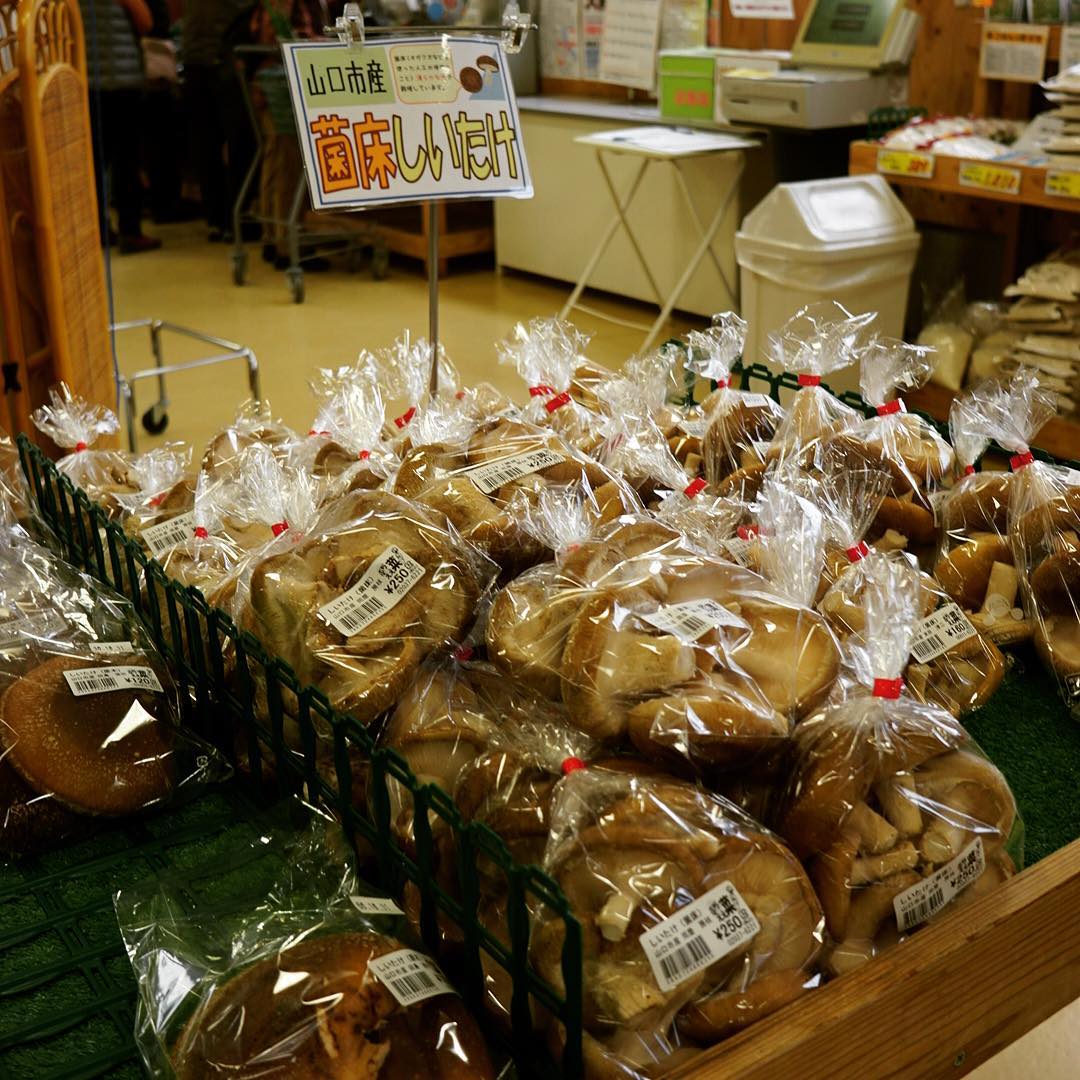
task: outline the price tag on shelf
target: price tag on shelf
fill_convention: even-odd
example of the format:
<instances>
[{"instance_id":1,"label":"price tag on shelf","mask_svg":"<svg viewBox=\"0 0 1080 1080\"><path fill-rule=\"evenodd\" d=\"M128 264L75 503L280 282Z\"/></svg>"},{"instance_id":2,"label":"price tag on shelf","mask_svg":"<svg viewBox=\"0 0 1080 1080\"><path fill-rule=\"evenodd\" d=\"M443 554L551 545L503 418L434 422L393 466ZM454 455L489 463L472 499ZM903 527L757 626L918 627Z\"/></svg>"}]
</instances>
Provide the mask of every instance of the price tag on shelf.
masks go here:
<instances>
[{"instance_id":1,"label":"price tag on shelf","mask_svg":"<svg viewBox=\"0 0 1080 1080\"><path fill-rule=\"evenodd\" d=\"M934 174L935 157L929 153L882 148L877 151L877 171L883 174L930 179Z\"/></svg>"},{"instance_id":2,"label":"price tag on shelf","mask_svg":"<svg viewBox=\"0 0 1080 1080\"><path fill-rule=\"evenodd\" d=\"M978 161L969 161L962 164L957 172L960 185L1001 195L1019 195L1022 175L1019 169Z\"/></svg>"},{"instance_id":3,"label":"price tag on shelf","mask_svg":"<svg viewBox=\"0 0 1080 1080\"><path fill-rule=\"evenodd\" d=\"M1060 169L1056 170L1047 170L1044 192L1048 195L1066 198L1080 199L1080 171Z\"/></svg>"}]
</instances>

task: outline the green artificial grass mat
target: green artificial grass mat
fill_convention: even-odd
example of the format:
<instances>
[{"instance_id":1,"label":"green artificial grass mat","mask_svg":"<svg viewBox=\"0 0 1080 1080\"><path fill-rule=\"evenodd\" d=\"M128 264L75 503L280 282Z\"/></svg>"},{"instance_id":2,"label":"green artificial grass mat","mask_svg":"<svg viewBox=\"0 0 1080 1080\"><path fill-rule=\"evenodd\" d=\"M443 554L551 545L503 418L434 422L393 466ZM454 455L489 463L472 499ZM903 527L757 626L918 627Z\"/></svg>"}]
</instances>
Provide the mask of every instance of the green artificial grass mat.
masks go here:
<instances>
[{"instance_id":1,"label":"green artificial grass mat","mask_svg":"<svg viewBox=\"0 0 1080 1080\"><path fill-rule=\"evenodd\" d=\"M1014 666L990 701L982 708L962 718L966 728L1005 775L1016 798L1025 828L1025 865L1030 865L1080 837L1080 724L1070 716L1058 692L1056 680L1046 672L1032 650L1017 652Z\"/></svg>"}]
</instances>

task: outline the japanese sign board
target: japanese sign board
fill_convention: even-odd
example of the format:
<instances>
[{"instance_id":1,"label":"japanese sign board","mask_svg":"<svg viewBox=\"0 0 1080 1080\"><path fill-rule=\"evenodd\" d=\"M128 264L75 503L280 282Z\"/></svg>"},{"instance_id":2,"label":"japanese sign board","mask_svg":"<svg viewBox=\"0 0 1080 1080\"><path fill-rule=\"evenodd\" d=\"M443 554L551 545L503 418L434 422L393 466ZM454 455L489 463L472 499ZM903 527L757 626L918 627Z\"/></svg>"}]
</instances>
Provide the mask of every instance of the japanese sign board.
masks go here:
<instances>
[{"instance_id":1,"label":"japanese sign board","mask_svg":"<svg viewBox=\"0 0 1080 1080\"><path fill-rule=\"evenodd\" d=\"M981 78L1032 83L1040 82L1044 74L1049 38L1049 26L1023 24L1005 25L984 21L981 40L979 74Z\"/></svg>"},{"instance_id":2,"label":"japanese sign board","mask_svg":"<svg viewBox=\"0 0 1080 1080\"><path fill-rule=\"evenodd\" d=\"M1047 195L1076 199L1080 199L1080 171L1061 169L1057 170L1047 170L1044 190Z\"/></svg>"},{"instance_id":3,"label":"japanese sign board","mask_svg":"<svg viewBox=\"0 0 1080 1080\"><path fill-rule=\"evenodd\" d=\"M313 206L316 210L356 208L400 202L478 197L531 197L533 192L520 133L520 122L503 49L496 40L468 37L412 37L402 40L387 37L363 45L293 42L281 44Z\"/></svg>"},{"instance_id":4,"label":"japanese sign board","mask_svg":"<svg viewBox=\"0 0 1080 1080\"><path fill-rule=\"evenodd\" d=\"M876 166L879 173L928 179L933 177L935 160L932 154L916 151L910 151L882 148L877 151Z\"/></svg>"}]
</instances>

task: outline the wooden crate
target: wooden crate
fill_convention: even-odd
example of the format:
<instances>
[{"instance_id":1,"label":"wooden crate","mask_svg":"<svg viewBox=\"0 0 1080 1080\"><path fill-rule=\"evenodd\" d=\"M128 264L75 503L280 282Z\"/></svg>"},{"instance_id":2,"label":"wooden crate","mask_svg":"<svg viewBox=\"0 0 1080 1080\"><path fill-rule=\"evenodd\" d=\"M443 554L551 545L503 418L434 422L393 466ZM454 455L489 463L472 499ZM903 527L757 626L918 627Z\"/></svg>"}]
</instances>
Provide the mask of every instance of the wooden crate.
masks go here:
<instances>
[{"instance_id":1,"label":"wooden crate","mask_svg":"<svg viewBox=\"0 0 1080 1080\"><path fill-rule=\"evenodd\" d=\"M493 207L490 200L471 200L459 202L438 202L434 206L439 232L439 275L445 275L449 268L449 260L459 256L494 253ZM424 261L426 270L428 236L429 206L425 204L372 210L364 217L376 226L390 251Z\"/></svg>"},{"instance_id":2,"label":"wooden crate","mask_svg":"<svg viewBox=\"0 0 1080 1080\"><path fill-rule=\"evenodd\" d=\"M847 1080L961 1077L1080 995L1080 839L1029 868L983 898L951 912L863 968L805 996L784 1009L670 1074L671 1080Z\"/></svg>"}]
</instances>

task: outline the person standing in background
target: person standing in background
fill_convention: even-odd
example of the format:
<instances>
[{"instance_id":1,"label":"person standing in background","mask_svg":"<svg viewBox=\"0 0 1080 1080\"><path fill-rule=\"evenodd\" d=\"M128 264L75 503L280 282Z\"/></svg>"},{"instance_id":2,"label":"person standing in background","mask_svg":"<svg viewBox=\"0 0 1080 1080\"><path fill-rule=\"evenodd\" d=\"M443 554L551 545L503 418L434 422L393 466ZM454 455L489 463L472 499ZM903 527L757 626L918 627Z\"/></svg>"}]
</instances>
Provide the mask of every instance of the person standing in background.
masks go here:
<instances>
[{"instance_id":1,"label":"person standing in background","mask_svg":"<svg viewBox=\"0 0 1080 1080\"><path fill-rule=\"evenodd\" d=\"M85 33L96 179L99 205L107 210L109 189L105 174L111 178L111 192L118 219L118 244L121 254L135 254L159 248L162 241L142 234L142 192L140 174L142 96L145 80L138 36L151 31L153 19L145 0L79 0ZM112 242L111 232L106 224L102 243Z\"/></svg>"},{"instance_id":2,"label":"person standing in background","mask_svg":"<svg viewBox=\"0 0 1080 1080\"><path fill-rule=\"evenodd\" d=\"M181 54L184 76L184 96L191 142L197 162L203 209L212 242L231 239L230 227L232 206L241 176L249 160L250 148L240 146L235 139L230 117L237 109L234 98L238 93L235 74L228 62L228 41L238 23L247 21L256 0L186 0L182 19Z\"/></svg>"},{"instance_id":3,"label":"person standing in background","mask_svg":"<svg viewBox=\"0 0 1080 1080\"><path fill-rule=\"evenodd\" d=\"M263 230L263 259L283 270L290 262L287 252L287 226L273 222L284 222L288 217L302 172L302 161L295 131L278 132L266 101L261 93L255 93L254 100L259 121L262 144L259 184L259 216L266 220ZM252 40L259 45L276 45L282 40L320 37L329 20L325 0L261 0L251 17ZM307 258L306 269L326 269L326 261Z\"/></svg>"}]
</instances>

